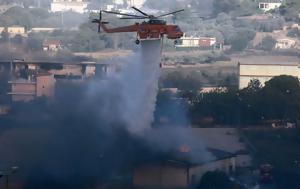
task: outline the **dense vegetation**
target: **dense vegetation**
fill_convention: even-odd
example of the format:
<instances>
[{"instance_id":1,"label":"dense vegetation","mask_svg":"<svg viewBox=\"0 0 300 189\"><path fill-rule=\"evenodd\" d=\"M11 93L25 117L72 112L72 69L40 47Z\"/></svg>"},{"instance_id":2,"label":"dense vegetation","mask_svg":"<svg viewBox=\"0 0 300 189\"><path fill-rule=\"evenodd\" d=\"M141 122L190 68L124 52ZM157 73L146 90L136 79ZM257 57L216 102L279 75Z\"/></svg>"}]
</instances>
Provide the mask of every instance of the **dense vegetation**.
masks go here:
<instances>
[{"instance_id":1,"label":"dense vegetation","mask_svg":"<svg viewBox=\"0 0 300 189\"><path fill-rule=\"evenodd\" d=\"M256 3L251 0L246 0L242 1L236 0L208 0L204 1L188 0L184 2L180 1L163 0L158 4L152 0L148 0L144 6L164 11L169 11L181 8L185 8L185 12L177 14L173 17L165 18L170 22L176 22L187 35L200 36L216 37L218 42L225 43L225 45L231 45L231 51L241 51L251 46L251 41L254 37L257 31L269 32L281 28L285 22L283 18L288 18L282 8L280 14L284 16L280 18L279 13L272 13L277 16L270 17L267 21L237 19L238 16L245 16L259 13ZM97 28L89 23L92 18L96 18L98 15L92 13L89 20L87 15L82 15L72 12L67 12L63 14L57 13L49 13L46 9L38 8L26 8L30 5L37 6L37 2L32 0L22 1L25 6L25 8L17 7L12 8L0 16L0 25L4 26L15 25L24 25L28 31L33 27L55 27L63 29L60 33L55 33L51 35L40 36L35 38L35 36L29 36L34 40L48 38L57 38L62 40L64 46L73 51L97 51L106 48L117 48L134 49L133 43L135 36L130 34L107 35L103 34L99 35L96 33ZM112 26L126 25L130 23L112 16L105 15L104 19L109 20ZM92 1L93 7L98 7L110 2L109 0L105 1L96 0ZM284 9L288 13L290 9L295 9L288 3ZM49 1L42 1L45 8L49 7ZM297 38L297 31L288 34ZM166 46L173 46L168 40ZM76 30L69 31L70 28L80 28ZM9 3L3 0L2 3ZM21 2L17 0L14 2Z\"/></svg>"},{"instance_id":2,"label":"dense vegetation","mask_svg":"<svg viewBox=\"0 0 300 189\"><path fill-rule=\"evenodd\" d=\"M208 116L213 117L216 123L227 124L256 124L263 123L267 120L281 120L284 122L288 122L299 123L299 112L300 104L298 103L300 98L300 87L298 79L291 76L278 76L267 82L263 88L258 80L253 80L247 88L240 90L230 89L226 92L221 92L217 91L204 95L202 99L194 103L191 109L191 117L196 123L198 118Z\"/></svg>"},{"instance_id":3,"label":"dense vegetation","mask_svg":"<svg viewBox=\"0 0 300 189\"><path fill-rule=\"evenodd\" d=\"M219 171L212 171L214 172L209 171L203 175L196 189L235 189L240 187L232 181L231 181L226 173Z\"/></svg>"},{"instance_id":4,"label":"dense vegetation","mask_svg":"<svg viewBox=\"0 0 300 189\"><path fill-rule=\"evenodd\" d=\"M244 131L244 132L256 149L255 160L255 164L260 165L258 164L270 163L274 168L274 175L277 187L280 188L299 188L300 186L299 180L300 176L299 172L300 160L299 158L300 140L299 136L300 130L298 129L248 129Z\"/></svg>"},{"instance_id":5,"label":"dense vegetation","mask_svg":"<svg viewBox=\"0 0 300 189\"><path fill-rule=\"evenodd\" d=\"M300 124L300 118L299 114L300 104L300 85L298 79L291 76L278 76L265 83L264 88L258 80L252 80L247 88L240 90L233 88L229 88L225 91L221 90L216 90L206 94L199 94L199 85L193 84L193 82L184 82L192 78L181 79L181 83L176 84L183 87L179 88L182 92L178 94L176 98L181 99L187 99L188 103L188 109L189 119L194 124L199 124L201 126L202 121L208 118L216 124L240 125L263 124L270 124L270 121L283 124L288 122ZM179 76L175 76L174 82L178 82L176 78Z\"/></svg>"}]
</instances>

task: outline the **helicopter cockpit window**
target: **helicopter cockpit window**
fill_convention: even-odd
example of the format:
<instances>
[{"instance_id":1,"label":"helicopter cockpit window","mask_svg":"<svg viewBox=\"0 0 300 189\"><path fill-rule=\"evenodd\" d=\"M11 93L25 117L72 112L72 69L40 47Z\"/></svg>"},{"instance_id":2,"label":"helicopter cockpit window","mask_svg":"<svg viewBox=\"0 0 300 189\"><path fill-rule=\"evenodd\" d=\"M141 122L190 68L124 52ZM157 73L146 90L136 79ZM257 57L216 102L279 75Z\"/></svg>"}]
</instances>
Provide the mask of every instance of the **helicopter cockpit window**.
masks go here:
<instances>
[{"instance_id":1,"label":"helicopter cockpit window","mask_svg":"<svg viewBox=\"0 0 300 189\"><path fill-rule=\"evenodd\" d=\"M150 22L148 23L153 24L163 24L161 25L165 24L165 21L164 20L150 20Z\"/></svg>"}]
</instances>

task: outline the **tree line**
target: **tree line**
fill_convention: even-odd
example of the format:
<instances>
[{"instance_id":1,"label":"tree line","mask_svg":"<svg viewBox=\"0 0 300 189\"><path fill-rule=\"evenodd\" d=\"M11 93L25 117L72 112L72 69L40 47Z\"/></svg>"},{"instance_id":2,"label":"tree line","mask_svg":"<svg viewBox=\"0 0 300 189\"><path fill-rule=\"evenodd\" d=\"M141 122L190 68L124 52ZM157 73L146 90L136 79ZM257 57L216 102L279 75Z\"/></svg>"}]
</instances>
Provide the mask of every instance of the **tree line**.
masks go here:
<instances>
[{"instance_id":1,"label":"tree line","mask_svg":"<svg viewBox=\"0 0 300 189\"><path fill-rule=\"evenodd\" d=\"M267 82L266 82L264 86L257 80L251 80L248 87L240 90L232 87L229 87L226 91L216 89L216 90L206 94L201 94L196 90L186 90L175 95L173 94L164 92L164 99L167 99L166 96L175 103L184 99L186 100L186 104L180 103L179 108L185 107L187 111L185 115L190 123L194 125L198 125L202 126L206 124L237 125L243 125L270 124L270 122L283 123L291 122L300 125L300 84L298 78L284 75L275 77ZM157 106L160 111L164 104L159 99ZM171 120L179 115L168 116L167 113L165 116Z\"/></svg>"}]
</instances>

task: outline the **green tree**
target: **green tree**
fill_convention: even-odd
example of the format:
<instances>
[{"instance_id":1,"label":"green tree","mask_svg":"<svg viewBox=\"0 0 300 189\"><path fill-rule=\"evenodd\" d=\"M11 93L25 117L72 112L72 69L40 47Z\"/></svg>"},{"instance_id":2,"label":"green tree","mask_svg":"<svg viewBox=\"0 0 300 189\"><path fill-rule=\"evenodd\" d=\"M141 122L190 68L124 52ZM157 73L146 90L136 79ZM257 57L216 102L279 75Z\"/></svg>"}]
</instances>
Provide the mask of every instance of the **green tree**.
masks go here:
<instances>
[{"instance_id":1,"label":"green tree","mask_svg":"<svg viewBox=\"0 0 300 189\"><path fill-rule=\"evenodd\" d=\"M229 12L234 10L239 7L239 2L240 4L239 0L214 0L213 3L213 10L215 14L221 13L222 12L229 13Z\"/></svg>"},{"instance_id":2,"label":"green tree","mask_svg":"<svg viewBox=\"0 0 300 189\"><path fill-rule=\"evenodd\" d=\"M8 71L7 70L5 71L0 71L0 103L8 103L8 99L9 99L7 94L9 90L9 88L8 81L10 76Z\"/></svg>"},{"instance_id":3,"label":"green tree","mask_svg":"<svg viewBox=\"0 0 300 189\"><path fill-rule=\"evenodd\" d=\"M0 15L0 24L6 26L15 25L19 25L24 26L28 29L31 28L34 21L34 17L27 11L29 10L19 7L12 7L12 8L5 12L4 14Z\"/></svg>"},{"instance_id":4,"label":"green tree","mask_svg":"<svg viewBox=\"0 0 300 189\"><path fill-rule=\"evenodd\" d=\"M260 81L257 79L254 79L250 80L250 81L246 89L248 93L249 92L254 93L260 91L262 89L262 85Z\"/></svg>"},{"instance_id":5,"label":"green tree","mask_svg":"<svg viewBox=\"0 0 300 189\"><path fill-rule=\"evenodd\" d=\"M231 51L242 51L247 48L247 47L249 43L255 36L256 32L252 30L246 29L240 29L232 36L229 42L231 45Z\"/></svg>"},{"instance_id":6,"label":"green tree","mask_svg":"<svg viewBox=\"0 0 300 189\"><path fill-rule=\"evenodd\" d=\"M4 30L1 34L1 36L0 41L4 43L8 42L9 38L9 33Z\"/></svg>"},{"instance_id":7,"label":"green tree","mask_svg":"<svg viewBox=\"0 0 300 189\"><path fill-rule=\"evenodd\" d=\"M282 16L284 16L285 20L288 21L299 21L299 16L298 16L300 12L300 1L298 0L288 0L284 5L279 8L279 11Z\"/></svg>"},{"instance_id":8,"label":"green tree","mask_svg":"<svg viewBox=\"0 0 300 189\"><path fill-rule=\"evenodd\" d=\"M26 49L30 51L41 51L42 49L43 39L44 39L42 35L33 33L29 35L26 41Z\"/></svg>"},{"instance_id":9,"label":"green tree","mask_svg":"<svg viewBox=\"0 0 300 189\"><path fill-rule=\"evenodd\" d=\"M300 30L298 28L294 28L290 30L289 29L287 36L291 37L300 38Z\"/></svg>"},{"instance_id":10,"label":"green tree","mask_svg":"<svg viewBox=\"0 0 300 189\"><path fill-rule=\"evenodd\" d=\"M206 172L202 177L198 186L197 185L197 189L233 189L235 188L235 184L230 180L226 173L219 171L212 171L214 172L208 171L210 172Z\"/></svg>"},{"instance_id":11,"label":"green tree","mask_svg":"<svg viewBox=\"0 0 300 189\"><path fill-rule=\"evenodd\" d=\"M161 84L162 82L163 87L168 88L177 88L180 90L196 91L200 89L201 87L201 85L200 78L196 75L192 73L188 75L185 75L178 71L177 71L169 73L167 76L166 76L161 79Z\"/></svg>"},{"instance_id":12,"label":"green tree","mask_svg":"<svg viewBox=\"0 0 300 189\"><path fill-rule=\"evenodd\" d=\"M230 50L235 52L236 51L242 51L247 48L248 44L249 41L247 37L240 35L235 35L235 36L231 38L230 42L231 46L231 49Z\"/></svg>"},{"instance_id":13,"label":"green tree","mask_svg":"<svg viewBox=\"0 0 300 189\"><path fill-rule=\"evenodd\" d=\"M260 46L262 47L260 48L266 51L270 51L274 48L276 44L276 40L271 36L267 36L263 38Z\"/></svg>"},{"instance_id":14,"label":"green tree","mask_svg":"<svg viewBox=\"0 0 300 189\"><path fill-rule=\"evenodd\" d=\"M264 99L261 105L262 110L267 118L272 119L278 119L296 121L300 119L299 113L300 107L300 86L299 81L296 77L284 75L280 76L277 76L265 83L265 87L262 89L262 93L260 98Z\"/></svg>"}]
</instances>

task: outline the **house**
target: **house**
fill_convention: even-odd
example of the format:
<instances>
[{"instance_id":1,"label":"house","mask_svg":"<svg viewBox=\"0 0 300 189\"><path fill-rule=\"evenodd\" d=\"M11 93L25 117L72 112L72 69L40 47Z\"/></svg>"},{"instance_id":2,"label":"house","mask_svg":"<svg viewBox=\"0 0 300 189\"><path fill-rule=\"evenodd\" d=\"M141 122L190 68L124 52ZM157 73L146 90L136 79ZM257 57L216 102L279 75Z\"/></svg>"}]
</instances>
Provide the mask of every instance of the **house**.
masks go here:
<instances>
[{"instance_id":1,"label":"house","mask_svg":"<svg viewBox=\"0 0 300 189\"><path fill-rule=\"evenodd\" d=\"M26 32L25 27L21 26L9 26L8 28L7 26L7 31L10 36L11 37L15 37L17 35L26 36Z\"/></svg>"},{"instance_id":2,"label":"house","mask_svg":"<svg viewBox=\"0 0 300 189\"><path fill-rule=\"evenodd\" d=\"M239 89L242 89L247 87L250 81L254 79L258 79L263 86L266 81L268 81L271 79L276 76L284 75L288 75L293 76L299 78L300 73L299 64L296 62L271 62L263 63L257 62L253 59L253 63L239 63L238 65L239 77Z\"/></svg>"},{"instance_id":3,"label":"house","mask_svg":"<svg viewBox=\"0 0 300 189\"><path fill-rule=\"evenodd\" d=\"M29 32L38 33L44 32L47 33L51 33L55 31L59 30L59 28L55 28L41 27L34 27L36 28L32 28Z\"/></svg>"},{"instance_id":4,"label":"house","mask_svg":"<svg viewBox=\"0 0 300 189\"><path fill-rule=\"evenodd\" d=\"M222 150L212 149L206 149L212 156L207 159L193 162L188 158L191 153L196 153L190 151L189 147L183 145L180 150L176 154L148 161L143 163L139 165L134 169L133 178L133 184L135 188L187 188L191 186L195 186L199 181L201 179L202 175L209 171L221 170L227 173L231 173L235 171L235 155L228 152ZM204 152L199 151L198 155L200 156Z\"/></svg>"},{"instance_id":5,"label":"house","mask_svg":"<svg viewBox=\"0 0 300 189\"><path fill-rule=\"evenodd\" d=\"M173 144L174 149L167 152L162 154L148 155L146 159L142 161L134 168L133 175L133 183L135 188L187 188L196 184L207 171L220 170L230 174L244 168L251 167L252 163L252 159L248 150L248 146L240 140L241 136L236 128L192 128L184 129L171 127L173 128L157 131L149 131L149 136L156 136L154 144L157 148L162 147L166 140L171 144ZM173 133L180 133L179 135L175 134ZM166 152L164 147L164 152Z\"/></svg>"},{"instance_id":6,"label":"house","mask_svg":"<svg viewBox=\"0 0 300 189\"><path fill-rule=\"evenodd\" d=\"M57 51L61 49L61 42L58 40L50 39L46 39L43 43L43 51Z\"/></svg>"},{"instance_id":7,"label":"house","mask_svg":"<svg viewBox=\"0 0 300 189\"><path fill-rule=\"evenodd\" d=\"M199 48L209 48L214 47L214 46L216 43L216 38L210 37L192 37L194 36L188 37L185 36L181 38L181 44L176 45L176 47L194 48L196 47Z\"/></svg>"},{"instance_id":8,"label":"house","mask_svg":"<svg viewBox=\"0 0 300 189\"><path fill-rule=\"evenodd\" d=\"M51 12L60 12L71 11L83 14L86 10L88 6L88 2L84 0L53 0L51 4Z\"/></svg>"},{"instance_id":9,"label":"house","mask_svg":"<svg viewBox=\"0 0 300 189\"><path fill-rule=\"evenodd\" d=\"M55 82L54 76L52 74L46 73L41 73L36 76L36 80L34 81L30 81L22 79L19 79L14 81L10 81L8 82L11 87L11 91L7 94L11 96L12 101L16 102L17 101L21 101L25 102L33 100L37 97L41 97L44 96L50 98L52 98L54 94Z\"/></svg>"},{"instance_id":10,"label":"house","mask_svg":"<svg viewBox=\"0 0 300 189\"><path fill-rule=\"evenodd\" d=\"M284 38L280 38L276 40L275 49L287 49L294 48L296 44L296 40L291 38L286 37Z\"/></svg>"},{"instance_id":11,"label":"house","mask_svg":"<svg viewBox=\"0 0 300 189\"><path fill-rule=\"evenodd\" d=\"M283 28L284 32L285 31L292 29L296 29L300 30L300 24L296 23L290 23L286 24Z\"/></svg>"},{"instance_id":12,"label":"house","mask_svg":"<svg viewBox=\"0 0 300 189\"><path fill-rule=\"evenodd\" d=\"M265 12L275 9L279 8L282 4L283 3L282 0L260 0L258 4L259 9L263 10Z\"/></svg>"}]
</instances>

